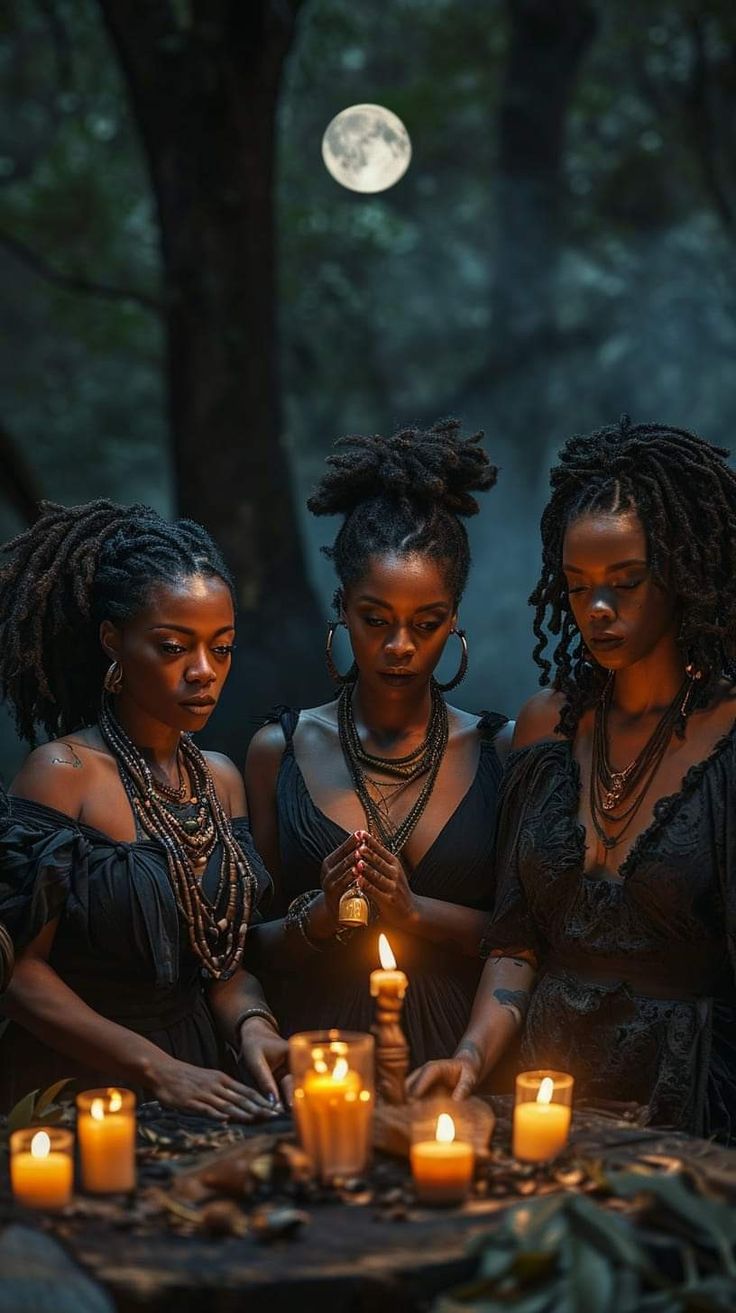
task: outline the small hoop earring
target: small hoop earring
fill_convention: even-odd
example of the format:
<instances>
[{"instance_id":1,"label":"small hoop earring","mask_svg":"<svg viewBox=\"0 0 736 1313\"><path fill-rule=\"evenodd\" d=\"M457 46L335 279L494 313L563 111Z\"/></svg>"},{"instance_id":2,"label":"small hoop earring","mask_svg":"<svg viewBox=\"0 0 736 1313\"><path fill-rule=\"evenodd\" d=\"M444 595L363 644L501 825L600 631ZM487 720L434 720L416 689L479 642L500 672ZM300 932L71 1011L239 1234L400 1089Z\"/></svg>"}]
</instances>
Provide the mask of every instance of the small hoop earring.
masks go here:
<instances>
[{"instance_id":1,"label":"small hoop earring","mask_svg":"<svg viewBox=\"0 0 736 1313\"><path fill-rule=\"evenodd\" d=\"M468 669L469 660L468 651L468 645L466 633L463 629L453 628L450 632L458 637L461 645L461 655L460 664L457 673L449 682L443 683L436 682L436 685L440 692L444 693L450 691L459 685L465 677Z\"/></svg>"},{"instance_id":2,"label":"small hoop earring","mask_svg":"<svg viewBox=\"0 0 736 1313\"><path fill-rule=\"evenodd\" d=\"M342 674L337 668L332 653L334 634L339 627L348 628L344 620L338 620L330 623L328 627L325 649L325 656L328 673L331 679L336 685L341 686L354 682L357 674L357 669L354 661L346 674Z\"/></svg>"},{"instance_id":3,"label":"small hoop earring","mask_svg":"<svg viewBox=\"0 0 736 1313\"><path fill-rule=\"evenodd\" d=\"M110 694L118 694L121 690L123 682L123 672L122 667L118 661L114 660L109 666L104 678L103 685L105 691Z\"/></svg>"}]
</instances>

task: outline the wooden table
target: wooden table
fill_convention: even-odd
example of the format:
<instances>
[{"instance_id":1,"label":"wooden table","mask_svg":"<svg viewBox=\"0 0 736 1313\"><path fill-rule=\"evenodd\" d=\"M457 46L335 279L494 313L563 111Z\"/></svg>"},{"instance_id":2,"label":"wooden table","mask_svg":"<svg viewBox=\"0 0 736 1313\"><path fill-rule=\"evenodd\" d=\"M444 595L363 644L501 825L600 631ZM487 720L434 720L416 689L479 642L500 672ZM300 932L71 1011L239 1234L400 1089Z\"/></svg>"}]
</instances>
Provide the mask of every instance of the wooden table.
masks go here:
<instances>
[{"instance_id":1,"label":"wooden table","mask_svg":"<svg viewBox=\"0 0 736 1313\"><path fill-rule=\"evenodd\" d=\"M517 1193L473 1198L463 1208L448 1210L421 1209L404 1203L409 1169L399 1161L381 1160L374 1169L372 1182L379 1197L368 1203L359 1190L355 1207L332 1197L303 1205L309 1218L294 1237L265 1244L247 1236L180 1235L172 1231L165 1216L142 1221L123 1199L100 1205L81 1203L66 1216L36 1215L16 1208L10 1198L5 1167L0 1193L0 1313L17 1313L17 1307L63 1313L62 1287L71 1290L67 1278L56 1285L55 1299L21 1305L8 1302L8 1254L3 1255L3 1231L19 1223L59 1240L68 1254L110 1296L112 1303L86 1303L78 1290L68 1308L158 1313L241 1313L294 1313L301 1308L336 1313L419 1313L437 1293L471 1276L475 1261L467 1252L470 1241L493 1226L501 1211L535 1188L531 1177L519 1177ZM581 1159L600 1159L609 1166L625 1165L638 1158L679 1159L709 1173L736 1199L736 1152L682 1135L654 1131L590 1111L576 1110L571 1149ZM143 1147L139 1195L156 1186L167 1188L173 1173L189 1166L215 1138L211 1123L191 1118L179 1121L180 1133L199 1138L200 1143L162 1163ZM177 1126L173 1116L150 1107L142 1111L141 1124L149 1140ZM509 1146L508 1104L494 1100L499 1116L494 1145ZM289 1132L289 1124L279 1121L266 1132L275 1139ZM16 1253L24 1233L12 1231ZM243 1133L263 1135L263 1127Z\"/></svg>"}]
</instances>

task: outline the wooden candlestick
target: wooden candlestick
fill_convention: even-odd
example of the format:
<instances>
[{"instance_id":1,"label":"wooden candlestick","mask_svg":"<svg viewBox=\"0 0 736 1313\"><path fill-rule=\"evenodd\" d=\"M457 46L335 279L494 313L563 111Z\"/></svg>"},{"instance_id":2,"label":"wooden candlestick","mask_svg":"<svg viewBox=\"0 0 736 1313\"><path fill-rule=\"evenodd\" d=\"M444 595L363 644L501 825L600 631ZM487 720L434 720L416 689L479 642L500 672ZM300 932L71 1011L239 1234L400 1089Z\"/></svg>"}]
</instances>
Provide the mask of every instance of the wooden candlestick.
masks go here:
<instances>
[{"instance_id":1,"label":"wooden candlestick","mask_svg":"<svg viewBox=\"0 0 736 1313\"><path fill-rule=\"evenodd\" d=\"M385 935L381 934L379 940L382 969L373 971L370 980L371 995L376 998L375 1019L371 1029L375 1038L376 1094L389 1104L397 1105L406 1104L405 1082L409 1067L409 1048L401 1026L400 1017L408 981L404 972L397 970L394 958Z\"/></svg>"}]
</instances>

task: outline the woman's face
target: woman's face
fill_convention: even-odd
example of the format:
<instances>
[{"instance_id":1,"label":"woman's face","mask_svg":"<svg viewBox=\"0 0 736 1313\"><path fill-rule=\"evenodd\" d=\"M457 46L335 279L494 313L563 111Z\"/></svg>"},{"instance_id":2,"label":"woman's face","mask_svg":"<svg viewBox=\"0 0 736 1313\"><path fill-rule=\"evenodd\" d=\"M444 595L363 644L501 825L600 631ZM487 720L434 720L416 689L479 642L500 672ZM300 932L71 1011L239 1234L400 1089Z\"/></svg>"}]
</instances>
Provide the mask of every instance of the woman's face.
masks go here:
<instances>
[{"instance_id":1,"label":"woman's face","mask_svg":"<svg viewBox=\"0 0 736 1313\"><path fill-rule=\"evenodd\" d=\"M675 640L678 627L675 598L654 579L649 565L646 535L637 511L628 511L608 514L599 512L582 515L568 526L563 541L563 566L571 608L584 642L595 661L608 670L624 669L647 657L661 644Z\"/></svg>"},{"instance_id":2,"label":"woman's face","mask_svg":"<svg viewBox=\"0 0 736 1313\"><path fill-rule=\"evenodd\" d=\"M362 683L393 697L428 681L438 662L456 618L454 599L448 587L442 562L419 554L372 557L364 576L344 591L344 614Z\"/></svg>"},{"instance_id":3,"label":"woman's face","mask_svg":"<svg viewBox=\"0 0 736 1313\"><path fill-rule=\"evenodd\" d=\"M100 638L107 656L120 662L124 674L118 699L121 709L127 704L157 721L179 731L190 732L203 728L214 710L230 669L235 632L233 603L229 587L220 578L196 575L170 583L161 581L152 585L144 609L119 628L106 620L100 627Z\"/></svg>"}]
</instances>

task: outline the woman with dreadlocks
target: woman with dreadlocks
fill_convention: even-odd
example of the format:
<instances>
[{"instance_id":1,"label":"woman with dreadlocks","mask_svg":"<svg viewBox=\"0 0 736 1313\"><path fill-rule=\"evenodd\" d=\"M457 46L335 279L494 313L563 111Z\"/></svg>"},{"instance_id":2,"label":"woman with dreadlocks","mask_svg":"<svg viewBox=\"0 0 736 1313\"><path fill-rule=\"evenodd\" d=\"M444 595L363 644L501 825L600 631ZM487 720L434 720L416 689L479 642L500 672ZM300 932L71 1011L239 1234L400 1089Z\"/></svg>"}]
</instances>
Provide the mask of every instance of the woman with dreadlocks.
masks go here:
<instances>
[{"instance_id":1,"label":"woman with dreadlocks","mask_svg":"<svg viewBox=\"0 0 736 1313\"><path fill-rule=\"evenodd\" d=\"M425 432L408 428L391 437L344 438L308 507L315 514L345 517L333 547L326 550L338 574L337 617L328 630L326 663L339 691L335 701L301 712L284 708L253 738L245 769L256 843L275 878L284 919L259 925L249 945L256 971L268 967L267 989L284 1032L322 1026L367 1030L370 1024L369 971L378 964L378 929L387 929L397 960L412 980L403 1016L414 1061L452 1052L466 1021L480 971L478 952L492 896L490 862L505 717L490 712L478 717L448 706L444 694L461 682L467 663L467 643L457 617L470 563L467 534L460 518L478 512L474 492L492 488L497 474L480 445L481 434L463 441L456 421L447 421ZM357 892L370 907L371 929L341 929L346 895ZM452 635L462 658L455 678L443 685L432 676ZM347 629L355 663L342 675L331 652L337 626ZM258 1058L257 1022L250 1030L254 1055Z\"/></svg>"},{"instance_id":2,"label":"woman with dreadlocks","mask_svg":"<svg viewBox=\"0 0 736 1313\"><path fill-rule=\"evenodd\" d=\"M31 1089L71 1075L89 1085L126 1083L171 1106L244 1121L272 1112L277 1091L270 1073L260 1081L271 1101L226 1072L228 1043L236 1051L251 1012L267 1013L259 987L240 967L247 925L270 881L249 837L241 775L227 758L200 752L189 735L207 724L230 668L235 623L233 585L219 551L201 526L185 520L170 524L144 506L125 508L100 501L69 509L46 504L36 524L5 547L0 563L0 687L15 711L19 733L33 744L38 726L52 739L33 750L11 788L10 811L0 818L0 918L14 939L17 963L2 1009L13 1021L0 1043L0 1108Z\"/></svg>"},{"instance_id":3,"label":"woman with dreadlocks","mask_svg":"<svg viewBox=\"0 0 736 1313\"><path fill-rule=\"evenodd\" d=\"M619 425L568 441L551 476L552 497L542 517L543 573L532 598L541 682L553 686L532 699L519 718L501 807L497 853L498 899L485 944L488 957L470 1024L452 1062L430 1065L412 1077L418 1095L439 1081L450 1084L459 1098L487 1076L527 1013L522 1055L525 1065L572 1071L579 1091L589 1097L644 1104L650 1121L725 1139L736 1137L736 1035L734 1009L736 954L736 689L736 478L720 449L685 431L652 424L634 426L626 417ZM551 661L544 658L546 630L557 638Z\"/></svg>"}]
</instances>

